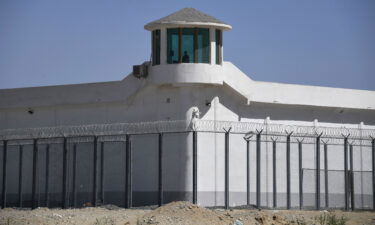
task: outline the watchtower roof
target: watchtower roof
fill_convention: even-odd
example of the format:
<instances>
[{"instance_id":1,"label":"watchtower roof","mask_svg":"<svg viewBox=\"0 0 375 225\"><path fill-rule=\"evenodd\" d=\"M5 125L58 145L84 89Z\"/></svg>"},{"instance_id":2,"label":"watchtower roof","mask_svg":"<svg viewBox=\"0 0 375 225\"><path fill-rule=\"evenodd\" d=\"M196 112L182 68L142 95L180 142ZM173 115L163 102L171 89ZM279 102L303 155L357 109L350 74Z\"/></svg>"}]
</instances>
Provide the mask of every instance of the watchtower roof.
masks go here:
<instances>
[{"instance_id":1,"label":"watchtower roof","mask_svg":"<svg viewBox=\"0 0 375 225\"><path fill-rule=\"evenodd\" d=\"M145 29L150 31L154 29L159 28L162 26L180 25L193 26L197 25L200 26L212 26L220 28L224 30L229 30L232 28L230 25L223 22L211 16L196 9L192 8L185 8L160 19L153 21L145 25Z\"/></svg>"}]
</instances>

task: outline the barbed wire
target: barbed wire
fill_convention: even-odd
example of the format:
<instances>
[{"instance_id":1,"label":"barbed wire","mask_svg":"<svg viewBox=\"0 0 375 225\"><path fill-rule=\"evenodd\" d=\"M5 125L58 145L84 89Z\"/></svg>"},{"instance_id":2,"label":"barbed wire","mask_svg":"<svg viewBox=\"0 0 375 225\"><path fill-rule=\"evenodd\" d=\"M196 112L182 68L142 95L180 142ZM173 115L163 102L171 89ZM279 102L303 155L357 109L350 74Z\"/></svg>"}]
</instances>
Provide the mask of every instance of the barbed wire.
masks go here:
<instances>
[{"instance_id":1,"label":"barbed wire","mask_svg":"<svg viewBox=\"0 0 375 225\"><path fill-rule=\"evenodd\" d=\"M330 138L342 138L343 135L346 136L350 134L350 138L358 138L371 139L370 136L375 136L375 129L361 129L353 127L342 127L314 126L310 126L294 125L286 124L268 123L246 122L220 121L204 120L197 120L195 124L196 130L201 131L209 131L220 132L224 128L232 127L231 133L256 133L260 130L264 130L268 135L285 135L293 132L292 136L305 137L314 137L318 134L322 134L322 137Z\"/></svg>"},{"instance_id":2,"label":"barbed wire","mask_svg":"<svg viewBox=\"0 0 375 225\"><path fill-rule=\"evenodd\" d=\"M220 121L195 119L191 121L183 120L163 121L128 123L102 124L98 124L71 126L31 128L9 129L0 130L0 140L30 139L39 139L48 138L71 137L96 136L110 136L132 134L145 134L171 132L206 131L204 132L224 132L224 129L230 129L230 133L237 133L247 135L257 134L259 131L263 131L261 135L274 136L285 136L292 133L291 137L300 139L316 137L318 134L322 134L322 138L329 139L339 139L338 142L342 142L343 136L350 135L350 139L367 140L371 140L375 135L375 128L368 128L364 129L357 127L347 125L342 127L332 126L307 126L287 124L280 124L272 122L264 123L252 122Z\"/></svg>"}]
</instances>

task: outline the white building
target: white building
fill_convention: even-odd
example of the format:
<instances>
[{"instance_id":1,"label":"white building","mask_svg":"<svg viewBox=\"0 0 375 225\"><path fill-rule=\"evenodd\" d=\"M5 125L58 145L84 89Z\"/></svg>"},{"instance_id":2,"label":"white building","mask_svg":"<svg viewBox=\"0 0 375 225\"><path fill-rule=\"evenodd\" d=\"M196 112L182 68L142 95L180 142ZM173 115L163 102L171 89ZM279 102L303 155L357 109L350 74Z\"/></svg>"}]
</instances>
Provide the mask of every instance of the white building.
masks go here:
<instances>
[{"instance_id":1,"label":"white building","mask_svg":"<svg viewBox=\"0 0 375 225\"><path fill-rule=\"evenodd\" d=\"M0 90L0 140L4 140L1 147L2 205L19 205L29 208L33 204L56 206L61 204L81 206L87 202L116 204L123 206L125 201L124 192L132 197L132 206L157 204L162 192L163 203L174 200L191 200L196 186L198 204L209 206L224 206L226 199L229 206L247 205L247 175L249 175L249 203L265 207L332 207L351 207L353 202L356 208L373 208L374 187L373 178L373 145L371 137L375 137L375 92L370 91L321 87L254 81L231 63L223 60L223 32L230 30L231 26L192 8L186 8L144 26L151 32L152 50L152 61L135 68L135 74L130 74L121 81L97 83ZM132 178L125 188L126 147L131 148ZM230 128L228 147L228 165L225 161L225 134ZM344 158L344 136L350 134L347 144L347 169ZM320 187L316 186L316 164L320 162ZM159 176L159 145L162 149L162 177ZM251 138L249 144L249 168L247 168L247 144L243 137ZM298 142L303 144L300 165ZM354 185L354 202L351 198L352 176ZM195 158L197 159L196 176L193 171ZM257 136L260 155L256 154ZM354 172L344 176L346 169ZM327 152L323 147L327 141ZM287 160L288 151L290 156L288 165ZM229 177L225 176L226 166ZM197 149L197 157L192 153ZM94 166L98 169L94 176ZM350 158L351 145L353 153ZM159 137L163 142L158 144Z\"/></svg>"}]
</instances>

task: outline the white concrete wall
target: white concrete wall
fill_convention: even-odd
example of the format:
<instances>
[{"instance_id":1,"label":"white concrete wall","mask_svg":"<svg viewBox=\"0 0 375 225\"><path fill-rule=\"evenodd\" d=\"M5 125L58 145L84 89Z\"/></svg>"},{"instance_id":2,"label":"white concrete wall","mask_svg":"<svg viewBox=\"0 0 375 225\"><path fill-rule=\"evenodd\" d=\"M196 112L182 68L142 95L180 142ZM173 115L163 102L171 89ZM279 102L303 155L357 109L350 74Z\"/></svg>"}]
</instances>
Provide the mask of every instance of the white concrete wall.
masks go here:
<instances>
[{"instance_id":1,"label":"white concrete wall","mask_svg":"<svg viewBox=\"0 0 375 225\"><path fill-rule=\"evenodd\" d=\"M151 67L149 78L139 80L130 76L118 82L11 90L0 90L0 130L6 129L74 125L78 125L170 120L191 120L193 107L200 110L200 119L222 121L249 121L262 122L268 117L278 123L302 125L311 124L316 119L322 124L332 126L343 126L347 124L358 124L363 121L365 125L375 125L374 92L278 84L269 84L253 81L231 64L225 62L223 66L200 64L163 65ZM198 133L198 202L203 205L224 205L224 134ZM183 197L187 199L191 197L192 186L191 163L192 157L191 135L165 135L165 190L168 194L167 200L175 200ZM134 191L138 193L135 197L142 203L141 196L148 192L151 200L155 202L157 154L156 136L133 137L134 157ZM245 204L246 177L245 144L243 135L233 134L230 138L230 202L232 206ZM272 144L262 141L261 170L262 206L272 206ZM278 173L277 186L279 207L285 206L286 178L285 143L277 143L277 169ZM298 206L297 145L293 142L291 152L291 162L292 206ZM367 171L371 169L370 152L368 147L355 147L355 170ZM329 149L329 170L343 170L342 145L331 145ZM356 201L364 205L369 205L368 196L371 188L366 184L366 175L361 174L355 177L359 195ZM315 144L305 144L303 151L303 168L315 169ZM251 201L255 204L255 143L251 141ZM313 204L314 180L310 179L305 185L306 205ZM113 187L107 186L109 192L118 190L122 183L117 183ZM107 175L107 179L116 179L120 175L113 172ZM108 147L108 154L115 154L117 146ZM341 204L340 196L336 200L332 200L332 205ZM342 194L342 189L333 186L337 194ZM87 146L85 151L89 152L91 147ZM33 110L33 114L28 113L29 108ZM115 167L108 171L116 171ZM12 187L17 183L8 184ZM324 164L321 157L322 169Z\"/></svg>"}]
</instances>

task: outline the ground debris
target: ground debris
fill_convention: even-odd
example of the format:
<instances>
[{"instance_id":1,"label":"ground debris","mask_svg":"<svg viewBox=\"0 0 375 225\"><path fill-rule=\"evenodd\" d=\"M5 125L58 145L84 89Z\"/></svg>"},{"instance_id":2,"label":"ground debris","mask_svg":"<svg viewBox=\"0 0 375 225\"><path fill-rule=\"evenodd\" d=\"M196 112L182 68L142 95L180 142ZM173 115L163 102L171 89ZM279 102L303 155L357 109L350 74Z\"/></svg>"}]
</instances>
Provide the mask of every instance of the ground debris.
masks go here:
<instances>
[{"instance_id":1,"label":"ground debris","mask_svg":"<svg viewBox=\"0 0 375 225\"><path fill-rule=\"evenodd\" d=\"M222 208L206 208L200 207L189 202L173 202L158 208L154 206L150 207L141 207L129 209L120 208L112 205L96 207L91 207L76 209L56 209L38 208L34 210L26 209L17 209L7 208L0 210L0 225L21 225L25 224L34 225L48 225L52 224L57 225L146 225L148 224L161 225L260 225L320 225L319 220L325 219L324 215L331 214L335 215L339 219L343 217L348 219L346 225L374 225L375 213L370 211L352 212L344 212L339 210L321 211L277 210L266 210L248 209L244 207L235 208L231 210L226 210Z\"/></svg>"},{"instance_id":2,"label":"ground debris","mask_svg":"<svg viewBox=\"0 0 375 225\"><path fill-rule=\"evenodd\" d=\"M191 225L203 225L207 224L224 225L233 224L233 220L227 217L222 216L215 211L200 207L189 202L172 202L156 209L146 214L139 220L138 224L143 225L150 224L149 222L152 218L152 222L159 224L168 224Z\"/></svg>"}]
</instances>

